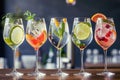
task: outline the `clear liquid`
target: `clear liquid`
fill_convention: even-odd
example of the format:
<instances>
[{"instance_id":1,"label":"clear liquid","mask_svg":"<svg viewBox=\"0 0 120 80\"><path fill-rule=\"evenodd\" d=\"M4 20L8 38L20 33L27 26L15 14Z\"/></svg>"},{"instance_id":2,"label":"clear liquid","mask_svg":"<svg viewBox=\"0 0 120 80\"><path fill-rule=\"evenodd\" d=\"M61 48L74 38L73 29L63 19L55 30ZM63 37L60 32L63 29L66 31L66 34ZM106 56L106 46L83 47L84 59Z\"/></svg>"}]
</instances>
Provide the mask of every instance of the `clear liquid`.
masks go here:
<instances>
[{"instance_id":1,"label":"clear liquid","mask_svg":"<svg viewBox=\"0 0 120 80\"><path fill-rule=\"evenodd\" d=\"M79 40L77 37L76 38L74 33L71 34L73 43L81 50L85 49L87 46L88 45L90 44L93 38L92 32L91 32L87 39L83 40Z\"/></svg>"},{"instance_id":2,"label":"clear liquid","mask_svg":"<svg viewBox=\"0 0 120 80\"><path fill-rule=\"evenodd\" d=\"M54 34L49 34L49 39L52 45L58 49L63 48L67 43L69 38L67 37L69 36L68 32L64 32L63 36L64 37L60 38L53 33Z\"/></svg>"},{"instance_id":3,"label":"clear liquid","mask_svg":"<svg viewBox=\"0 0 120 80\"><path fill-rule=\"evenodd\" d=\"M9 37L4 37L4 39L5 43L13 49L19 46L22 42L18 44L14 44ZM23 38L23 40L24 40L24 39Z\"/></svg>"},{"instance_id":4,"label":"clear liquid","mask_svg":"<svg viewBox=\"0 0 120 80\"><path fill-rule=\"evenodd\" d=\"M19 46L19 45L22 44L23 41L24 41L24 35L23 35L22 39L20 39L21 41L18 44L16 44L11 40L11 34L12 34L12 31L14 27L17 26L16 24L15 26L11 27L11 29L9 29L7 32L4 32L3 37L5 42L8 46L11 47L12 49L14 49ZM21 25L18 25L20 27ZM18 34L18 37L20 34ZM22 34L24 34L23 32ZM6 28L6 29L8 29ZM22 29L22 28L21 28ZM24 32L24 31L23 31ZM17 34L17 33L16 33ZM15 38L15 37L14 37Z\"/></svg>"}]
</instances>

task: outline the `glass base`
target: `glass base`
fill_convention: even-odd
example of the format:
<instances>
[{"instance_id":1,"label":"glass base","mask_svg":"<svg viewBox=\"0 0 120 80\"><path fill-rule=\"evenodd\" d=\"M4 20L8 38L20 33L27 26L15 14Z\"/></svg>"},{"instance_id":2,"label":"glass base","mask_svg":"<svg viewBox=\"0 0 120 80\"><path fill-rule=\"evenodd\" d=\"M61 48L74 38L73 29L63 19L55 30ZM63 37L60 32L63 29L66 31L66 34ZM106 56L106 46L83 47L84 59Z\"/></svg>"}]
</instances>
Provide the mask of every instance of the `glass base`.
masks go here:
<instances>
[{"instance_id":1,"label":"glass base","mask_svg":"<svg viewBox=\"0 0 120 80\"><path fill-rule=\"evenodd\" d=\"M33 72L27 75L30 76L39 77L43 77L47 74L37 71L39 72Z\"/></svg>"},{"instance_id":2,"label":"glass base","mask_svg":"<svg viewBox=\"0 0 120 80\"><path fill-rule=\"evenodd\" d=\"M110 77L115 75L115 73L104 71L106 72L97 73L97 75L103 76Z\"/></svg>"},{"instance_id":3,"label":"glass base","mask_svg":"<svg viewBox=\"0 0 120 80\"><path fill-rule=\"evenodd\" d=\"M11 76L17 78L21 78L23 75L24 74L16 71L14 71L8 74L5 75L7 76Z\"/></svg>"},{"instance_id":4,"label":"glass base","mask_svg":"<svg viewBox=\"0 0 120 80\"><path fill-rule=\"evenodd\" d=\"M85 78L91 76L93 74L86 72L81 72L74 74L76 76L80 76Z\"/></svg>"},{"instance_id":5,"label":"glass base","mask_svg":"<svg viewBox=\"0 0 120 80\"><path fill-rule=\"evenodd\" d=\"M51 76L60 76L64 77L70 75L68 73L62 72L58 72L54 74L51 74Z\"/></svg>"}]
</instances>

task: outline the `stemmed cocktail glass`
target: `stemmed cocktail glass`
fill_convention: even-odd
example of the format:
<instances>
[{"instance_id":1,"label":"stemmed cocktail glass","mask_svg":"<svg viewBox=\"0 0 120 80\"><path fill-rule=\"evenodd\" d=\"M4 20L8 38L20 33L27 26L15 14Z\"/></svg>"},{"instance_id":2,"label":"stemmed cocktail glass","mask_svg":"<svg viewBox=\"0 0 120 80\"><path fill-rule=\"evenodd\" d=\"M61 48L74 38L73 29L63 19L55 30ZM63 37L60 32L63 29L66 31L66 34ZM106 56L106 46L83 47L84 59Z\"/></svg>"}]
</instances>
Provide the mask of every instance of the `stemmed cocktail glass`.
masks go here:
<instances>
[{"instance_id":1,"label":"stemmed cocktail glass","mask_svg":"<svg viewBox=\"0 0 120 80\"><path fill-rule=\"evenodd\" d=\"M103 72L102 73L98 73L98 75L109 76L111 76L115 74L116 73L109 72L107 68L107 51L110 46L115 42L116 38L116 32L114 23L113 18L101 19L103 18L98 18L96 23L95 32L95 37L94 35L95 39L95 40L100 47L102 47L102 48L104 51L105 63L104 67L105 67Z\"/></svg>"},{"instance_id":2,"label":"stemmed cocktail glass","mask_svg":"<svg viewBox=\"0 0 120 80\"><path fill-rule=\"evenodd\" d=\"M75 45L80 49L81 59L81 69L79 73L78 73L74 75L78 75L79 77L79 75L83 77L87 77L91 75L91 73L85 72L83 65L83 58L84 50L91 42L93 38L93 34L92 29L90 18L80 17L76 17L75 19L74 17L73 27L71 37L72 35L72 40Z\"/></svg>"},{"instance_id":3,"label":"stemmed cocktail glass","mask_svg":"<svg viewBox=\"0 0 120 80\"><path fill-rule=\"evenodd\" d=\"M68 25L67 18L57 17L55 18L51 18L49 29L48 36L50 42L57 50L57 55L59 55L59 61L58 68L58 72L54 74L51 75L55 76L53 75L58 76L67 76L68 74L62 71L61 68L60 64L61 60L61 49L68 43L69 31Z\"/></svg>"},{"instance_id":4,"label":"stemmed cocktail glass","mask_svg":"<svg viewBox=\"0 0 120 80\"><path fill-rule=\"evenodd\" d=\"M18 78L19 78L23 76L23 73L17 72L16 68L15 67L15 57L17 48L23 43L25 37L24 32L23 23L21 18L17 18L11 17L10 18L6 18L5 21L4 29L3 33L3 37L6 44L11 48L12 48L12 49L14 53L13 61L14 63L13 67L13 71L10 73L5 75L9 76L12 76Z\"/></svg>"},{"instance_id":5,"label":"stemmed cocktail glass","mask_svg":"<svg viewBox=\"0 0 120 80\"><path fill-rule=\"evenodd\" d=\"M43 76L47 75L46 74L39 71L38 68L38 64L39 60L38 57L39 59L38 52L40 47L46 42L47 38L47 32L45 20L44 18L40 18L36 19L32 19L28 20L27 24L26 33L26 39L29 44L33 47L36 52L36 66L35 71L27 75L39 77Z\"/></svg>"}]
</instances>

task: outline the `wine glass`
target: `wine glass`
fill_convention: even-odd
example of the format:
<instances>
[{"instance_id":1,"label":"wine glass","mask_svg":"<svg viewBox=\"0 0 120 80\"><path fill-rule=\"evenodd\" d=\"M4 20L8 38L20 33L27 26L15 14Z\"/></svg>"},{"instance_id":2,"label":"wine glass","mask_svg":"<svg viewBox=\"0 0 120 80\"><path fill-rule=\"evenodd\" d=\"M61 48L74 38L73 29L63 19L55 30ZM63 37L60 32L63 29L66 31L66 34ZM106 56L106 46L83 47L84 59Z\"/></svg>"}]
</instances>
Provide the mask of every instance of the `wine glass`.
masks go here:
<instances>
[{"instance_id":1,"label":"wine glass","mask_svg":"<svg viewBox=\"0 0 120 80\"><path fill-rule=\"evenodd\" d=\"M109 76L115 75L115 73L109 72L107 68L107 49L115 42L116 38L116 32L114 23L113 18L101 19L103 18L98 18L96 23L95 32L95 37L94 35L95 39L95 40L100 47L104 50L105 63L104 67L105 67L103 72L102 73L98 73L98 75Z\"/></svg>"},{"instance_id":2,"label":"wine glass","mask_svg":"<svg viewBox=\"0 0 120 80\"><path fill-rule=\"evenodd\" d=\"M47 38L47 32L45 20L44 18L40 18L38 19L34 19L28 20L26 30L26 39L29 44L33 47L36 53L36 66L35 71L27 75L32 76L34 76L39 77L47 75L46 74L39 71L38 66L38 60L39 62L38 56L39 58L38 54L39 48L46 42Z\"/></svg>"},{"instance_id":3,"label":"wine glass","mask_svg":"<svg viewBox=\"0 0 120 80\"><path fill-rule=\"evenodd\" d=\"M61 68L60 61L61 63L61 50L68 42L69 30L68 25L67 18L57 17L53 17L55 18L51 18L49 29L48 36L50 42L57 50L57 55L59 55L59 61L58 68L58 72L54 74L51 75L53 76L67 76L68 74L62 71Z\"/></svg>"},{"instance_id":4,"label":"wine glass","mask_svg":"<svg viewBox=\"0 0 120 80\"><path fill-rule=\"evenodd\" d=\"M25 37L24 32L23 23L21 18L14 18L16 19L12 18L6 18L5 21L4 29L3 33L3 37L6 44L11 48L12 48L13 52L14 52L14 56L13 61L14 63L12 72L8 74L5 75L10 76L12 76L18 78L23 76L23 73L17 72L16 68L15 67L15 57L17 49L23 42Z\"/></svg>"},{"instance_id":5,"label":"wine glass","mask_svg":"<svg viewBox=\"0 0 120 80\"><path fill-rule=\"evenodd\" d=\"M79 73L78 73L74 75L78 75L82 77L87 77L91 75L92 74L84 71L83 58L84 50L91 42L93 38L93 34L92 29L90 18L82 17L78 17L74 18L74 19L72 31L72 35L71 33L73 43L80 49L81 59L81 69Z\"/></svg>"}]
</instances>

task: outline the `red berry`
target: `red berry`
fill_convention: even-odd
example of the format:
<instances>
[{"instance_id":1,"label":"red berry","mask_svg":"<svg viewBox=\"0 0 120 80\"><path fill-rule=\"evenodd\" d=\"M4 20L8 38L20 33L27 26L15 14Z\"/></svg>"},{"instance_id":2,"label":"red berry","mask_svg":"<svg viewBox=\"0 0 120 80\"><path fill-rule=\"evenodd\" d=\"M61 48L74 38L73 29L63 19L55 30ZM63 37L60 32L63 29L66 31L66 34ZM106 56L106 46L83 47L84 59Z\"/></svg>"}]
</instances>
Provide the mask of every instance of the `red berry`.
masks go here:
<instances>
[{"instance_id":1,"label":"red berry","mask_svg":"<svg viewBox=\"0 0 120 80\"><path fill-rule=\"evenodd\" d=\"M97 37L99 41L103 41L107 42L109 40L107 38L103 37L99 38L97 35Z\"/></svg>"},{"instance_id":2,"label":"red berry","mask_svg":"<svg viewBox=\"0 0 120 80\"><path fill-rule=\"evenodd\" d=\"M97 32L101 30L99 27L96 31Z\"/></svg>"},{"instance_id":3,"label":"red berry","mask_svg":"<svg viewBox=\"0 0 120 80\"><path fill-rule=\"evenodd\" d=\"M109 37L111 37L109 36L113 33L110 31L104 36Z\"/></svg>"},{"instance_id":4,"label":"red berry","mask_svg":"<svg viewBox=\"0 0 120 80\"><path fill-rule=\"evenodd\" d=\"M108 40L108 39L104 37L104 40L103 41L107 42Z\"/></svg>"},{"instance_id":5,"label":"red berry","mask_svg":"<svg viewBox=\"0 0 120 80\"><path fill-rule=\"evenodd\" d=\"M110 28L110 25L106 24L108 25L104 26L108 29Z\"/></svg>"}]
</instances>

